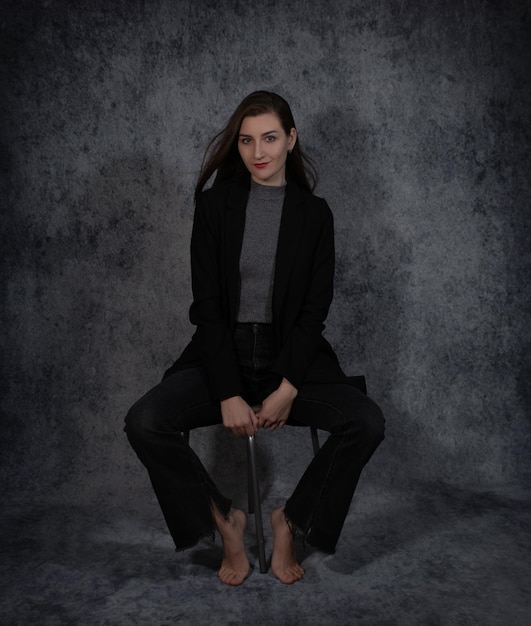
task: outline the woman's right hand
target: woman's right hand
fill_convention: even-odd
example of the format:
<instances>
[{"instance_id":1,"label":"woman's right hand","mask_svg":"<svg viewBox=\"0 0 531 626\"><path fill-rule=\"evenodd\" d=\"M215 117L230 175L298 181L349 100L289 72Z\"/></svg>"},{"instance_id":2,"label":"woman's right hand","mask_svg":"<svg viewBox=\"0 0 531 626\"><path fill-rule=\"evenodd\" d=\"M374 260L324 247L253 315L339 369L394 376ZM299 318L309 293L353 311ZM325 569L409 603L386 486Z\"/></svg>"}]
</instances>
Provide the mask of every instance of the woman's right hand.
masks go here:
<instances>
[{"instance_id":1,"label":"woman's right hand","mask_svg":"<svg viewBox=\"0 0 531 626\"><path fill-rule=\"evenodd\" d=\"M224 426L230 430L235 436L251 436L255 434L258 429L258 419L254 411L245 401L241 396L234 396L221 401L221 411Z\"/></svg>"}]
</instances>

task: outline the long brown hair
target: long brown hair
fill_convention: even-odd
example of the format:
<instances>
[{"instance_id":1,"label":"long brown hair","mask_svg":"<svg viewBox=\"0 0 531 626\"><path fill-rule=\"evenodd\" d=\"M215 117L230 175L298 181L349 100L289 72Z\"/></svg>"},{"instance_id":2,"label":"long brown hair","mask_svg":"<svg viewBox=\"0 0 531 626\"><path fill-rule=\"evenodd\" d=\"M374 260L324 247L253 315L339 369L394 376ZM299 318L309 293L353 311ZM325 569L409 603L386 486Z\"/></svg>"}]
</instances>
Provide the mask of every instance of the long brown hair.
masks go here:
<instances>
[{"instance_id":1,"label":"long brown hair","mask_svg":"<svg viewBox=\"0 0 531 626\"><path fill-rule=\"evenodd\" d=\"M210 142L207 147L195 191L196 196L201 192L212 175L216 172L213 185L234 178L244 175L247 171L238 151L238 140L240 128L244 118L250 116L252 117L266 113L273 113L277 115L285 132L289 135L291 128L295 128L295 122L289 105L285 99L275 93L264 91L256 91L247 96L239 105L234 112L225 128L218 133ZM298 138L294 147L286 160L286 178L295 182L304 189L312 192L317 184L317 173L312 161L302 152Z\"/></svg>"}]
</instances>

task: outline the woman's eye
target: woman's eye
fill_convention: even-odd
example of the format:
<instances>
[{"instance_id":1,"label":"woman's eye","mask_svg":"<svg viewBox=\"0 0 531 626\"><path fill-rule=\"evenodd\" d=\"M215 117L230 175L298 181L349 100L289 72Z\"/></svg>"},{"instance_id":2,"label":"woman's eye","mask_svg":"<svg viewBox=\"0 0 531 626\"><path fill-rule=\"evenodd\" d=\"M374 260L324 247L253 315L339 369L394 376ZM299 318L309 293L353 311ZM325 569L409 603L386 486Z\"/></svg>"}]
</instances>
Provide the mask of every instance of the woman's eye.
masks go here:
<instances>
[{"instance_id":1,"label":"woman's eye","mask_svg":"<svg viewBox=\"0 0 531 626\"><path fill-rule=\"evenodd\" d=\"M248 138L241 138L241 142L244 144L249 144L251 140Z\"/></svg>"},{"instance_id":2,"label":"woman's eye","mask_svg":"<svg viewBox=\"0 0 531 626\"><path fill-rule=\"evenodd\" d=\"M267 136L266 139L267 142L271 142L275 141L275 137L273 136Z\"/></svg>"}]
</instances>

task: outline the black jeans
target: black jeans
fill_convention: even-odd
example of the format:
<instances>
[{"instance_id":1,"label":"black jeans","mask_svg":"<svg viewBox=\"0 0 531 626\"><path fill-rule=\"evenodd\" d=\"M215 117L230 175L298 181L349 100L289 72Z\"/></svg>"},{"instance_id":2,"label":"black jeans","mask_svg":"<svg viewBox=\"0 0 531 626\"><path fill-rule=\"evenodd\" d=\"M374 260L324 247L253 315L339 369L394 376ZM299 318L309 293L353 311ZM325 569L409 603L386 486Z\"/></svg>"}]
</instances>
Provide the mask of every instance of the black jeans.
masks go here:
<instances>
[{"instance_id":1,"label":"black jeans","mask_svg":"<svg viewBox=\"0 0 531 626\"><path fill-rule=\"evenodd\" d=\"M170 532L178 550L194 545L201 537L212 535L215 528L211 512L211 500L226 517L232 502L220 493L196 454L183 440L181 431L222 423L220 403L210 397L207 385L200 369L188 369L174 373L152 389L133 405L126 418L125 430L132 446L147 470ZM309 465L286 504L285 515L292 526L305 536L309 544L329 552L334 551L362 469L384 437L384 419L378 406L354 386L342 384L303 384L293 404L287 424L313 426L329 432L329 437ZM246 388L242 396L251 405L258 404L280 385L280 376L269 371L272 356L269 325L242 324L237 326L234 339Z\"/></svg>"}]
</instances>

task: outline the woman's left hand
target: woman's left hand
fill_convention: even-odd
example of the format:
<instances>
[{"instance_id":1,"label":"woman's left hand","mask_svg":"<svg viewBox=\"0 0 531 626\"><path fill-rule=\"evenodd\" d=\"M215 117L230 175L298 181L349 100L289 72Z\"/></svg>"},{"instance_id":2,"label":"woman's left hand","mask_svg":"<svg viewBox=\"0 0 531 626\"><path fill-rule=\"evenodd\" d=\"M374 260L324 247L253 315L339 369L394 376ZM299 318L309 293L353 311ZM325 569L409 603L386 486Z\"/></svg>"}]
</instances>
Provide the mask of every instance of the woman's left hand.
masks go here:
<instances>
[{"instance_id":1,"label":"woman's left hand","mask_svg":"<svg viewBox=\"0 0 531 626\"><path fill-rule=\"evenodd\" d=\"M259 428L268 428L273 430L284 426L289 416L293 402L299 391L284 377L279 387L264 400L260 410L256 412Z\"/></svg>"}]
</instances>

